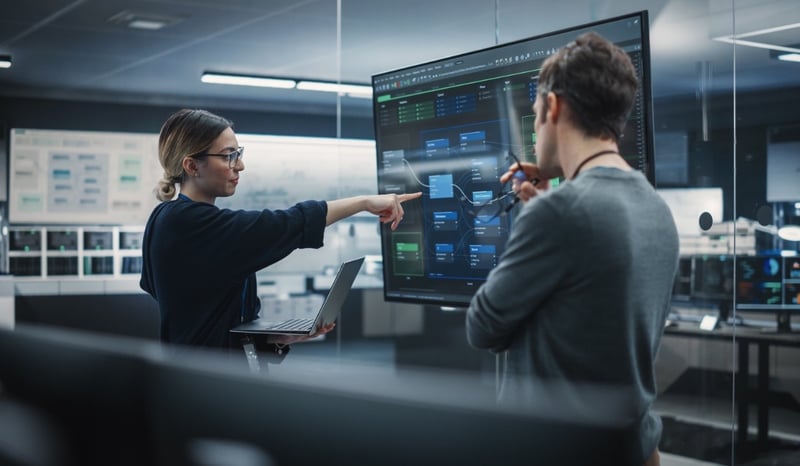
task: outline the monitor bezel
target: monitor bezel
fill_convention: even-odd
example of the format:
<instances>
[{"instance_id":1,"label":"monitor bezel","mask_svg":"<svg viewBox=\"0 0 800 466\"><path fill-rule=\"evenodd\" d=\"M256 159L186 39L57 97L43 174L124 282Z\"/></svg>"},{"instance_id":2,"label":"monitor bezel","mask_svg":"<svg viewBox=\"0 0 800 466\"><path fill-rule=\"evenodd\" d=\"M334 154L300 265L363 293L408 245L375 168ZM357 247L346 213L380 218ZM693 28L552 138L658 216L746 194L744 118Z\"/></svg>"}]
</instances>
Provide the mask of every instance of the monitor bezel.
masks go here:
<instances>
[{"instance_id":1,"label":"monitor bezel","mask_svg":"<svg viewBox=\"0 0 800 466\"><path fill-rule=\"evenodd\" d=\"M655 169L653 109L651 84L650 29L648 9L568 27L511 41L411 65L397 68L374 74L371 79L373 90L372 104L373 108L373 122L376 145L376 160L380 161L381 154L380 143L380 122L376 115L380 103L378 98L388 92L376 90L377 81L388 76L421 67L511 47L530 42L577 31L587 31L602 25L639 19L641 46L641 62L642 70L639 91L642 99L643 137L645 145L642 173L652 185L656 187ZM472 296L463 295L465 299L459 300L442 295L437 299L425 293L421 296L413 296L409 293L399 297L387 288L388 261L384 260L383 281L383 290L384 300L388 302L400 302L422 304L453 308L464 308L468 306ZM386 229L382 227L380 236L382 256L385 260L387 254Z\"/></svg>"}]
</instances>

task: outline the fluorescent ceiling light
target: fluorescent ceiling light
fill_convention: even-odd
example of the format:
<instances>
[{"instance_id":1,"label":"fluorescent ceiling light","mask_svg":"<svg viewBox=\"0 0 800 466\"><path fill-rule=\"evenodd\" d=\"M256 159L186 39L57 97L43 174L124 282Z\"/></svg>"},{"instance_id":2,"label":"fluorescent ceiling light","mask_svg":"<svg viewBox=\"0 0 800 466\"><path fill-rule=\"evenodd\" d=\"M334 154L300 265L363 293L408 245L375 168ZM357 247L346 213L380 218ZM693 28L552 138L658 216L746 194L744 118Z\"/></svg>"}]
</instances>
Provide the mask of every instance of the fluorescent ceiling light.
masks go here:
<instances>
[{"instance_id":1,"label":"fluorescent ceiling light","mask_svg":"<svg viewBox=\"0 0 800 466\"><path fill-rule=\"evenodd\" d=\"M162 21L150 20L138 19L132 21L128 23L128 27L136 29L153 30L157 30L164 27L168 24Z\"/></svg>"},{"instance_id":2,"label":"fluorescent ceiling light","mask_svg":"<svg viewBox=\"0 0 800 466\"><path fill-rule=\"evenodd\" d=\"M12 64L10 56L0 56L0 68L10 68Z\"/></svg>"},{"instance_id":3,"label":"fluorescent ceiling light","mask_svg":"<svg viewBox=\"0 0 800 466\"><path fill-rule=\"evenodd\" d=\"M788 30L798 28L800 28L800 23L793 23L791 24L777 26L749 32L750 33L745 33L737 34L736 37L740 38L766 34Z\"/></svg>"},{"instance_id":4,"label":"fluorescent ceiling light","mask_svg":"<svg viewBox=\"0 0 800 466\"><path fill-rule=\"evenodd\" d=\"M787 53L785 54L781 54L776 57L780 60L794 62L800 62L800 53Z\"/></svg>"},{"instance_id":5,"label":"fluorescent ceiling light","mask_svg":"<svg viewBox=\"0 0 800 466\"><path fill-rule=\"evenodd\" d=\"M788 241L800 241L800 226L796 225L788 225L782 227L778 229L778 236L782 239Z\"/></svg>"},{"instance_id":6,"label":"fluorescent ceiling light","mask_svg":"<svg viewBox=\"0 0 800 466\"><path fill-rule=\"evenodd\" d=\"M346 94L353 97L363 97L368 98L372 96L372 90L371 86L364 85L348 84L314 81L299 81L297 84L297 89L302 90L307 90L329 92L334 92L342 94Z\"/></svg>"},{"instance_id":7,"label":"fluorescent ceiling light","mask_svg":"<svg viewBox=\"0 0 800 466\"><path fill-rule=\"evenodd\" d=\"M760 42L747 40L741 40L744 38L767 34L798 28L800 28L800 23L794 23L783 25L744 33L727 35L713 38L713 40L739 45L785 52L790 53L795 53L800 54L800 49L793 47L789 47L772 44L764 42Z\"/></svg>"},{"instance_id":8,"label":"fluorescent ceiling light","mask_svg":"<svg viewBox=\"0 0 800 466\"><path fill-rule=\"evenodd\" d=\"M205 83L221 84L247 86L276 88L289 89L295 88L297 82L292 79L274 78L251 76L236 75L212 73L203 73L200 80Z\"/></svg>"},{"instance_id":9,"label":"fluorescent ceiling light","mask_svg":"<svg viewBox=\"0 0 800 466\"><path fill-rule=\"evenodd\" d=\"M163 15L144 11L123 10L107 19L108 23L124 26L130 28L145 30L158 30L178 23L183 21L183 17Z\"/></svg>"},{"instance_id":10,"label":"fluorescent ceiling light","mask_svg":"<svg viewBox=\"0 0 800 466\"><path fill-rule=\"evenodd\" d=\"M201 81L207 83L263 87L269 87L287 89L292 89L328 92L343 94L356 98L372 98L372 87L368 85L364 85L293 79L294 78L279 78L275 77L239 75L223 73L205 72L201 77Z\"/></svg>"}]
</instances>

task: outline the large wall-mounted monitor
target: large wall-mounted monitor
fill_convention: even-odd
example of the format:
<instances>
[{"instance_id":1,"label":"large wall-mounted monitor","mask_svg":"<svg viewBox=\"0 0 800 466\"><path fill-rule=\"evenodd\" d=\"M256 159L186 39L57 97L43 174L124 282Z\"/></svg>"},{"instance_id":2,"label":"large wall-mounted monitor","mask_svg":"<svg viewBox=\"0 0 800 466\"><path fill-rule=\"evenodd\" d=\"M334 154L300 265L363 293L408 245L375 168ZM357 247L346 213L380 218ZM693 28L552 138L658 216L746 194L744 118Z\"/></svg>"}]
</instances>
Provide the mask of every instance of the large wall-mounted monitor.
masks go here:
<instances>
[{"instance_id":1,"label":"large wall-mounted monitor","mask_svg":"<svg viewBox=\"0 0 800 466\"><path fill-rule=\"evenodd\" d=\"M619 148L632 167L643 171L654 184L653 148L649 64L649 27L647 11L628 15L545 34L464 54L378 74L372 77L379 193L424 192L421 201L407 204L404 220L395 232L382 227L382 250L384 265L384 295L386 300L415 302L453 306L465 306L504 252L514 212L504 210L510 197L497 201L505 193L498 179L516 157L532 162L535 140L533 106L541 64L548 56L584 32L595 31L620 46L630 55L638 73L641 86Z\"/></svg>"}]
</instances>

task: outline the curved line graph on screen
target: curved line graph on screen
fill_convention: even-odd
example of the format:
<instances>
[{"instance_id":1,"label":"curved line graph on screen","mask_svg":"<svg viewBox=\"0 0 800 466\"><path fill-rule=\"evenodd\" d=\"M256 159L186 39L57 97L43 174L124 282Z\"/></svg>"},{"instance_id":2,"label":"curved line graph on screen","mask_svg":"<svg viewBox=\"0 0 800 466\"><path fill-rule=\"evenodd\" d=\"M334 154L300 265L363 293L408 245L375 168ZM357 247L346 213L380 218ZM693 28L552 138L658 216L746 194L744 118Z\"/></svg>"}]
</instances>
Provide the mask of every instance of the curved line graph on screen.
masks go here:
<instances>
[{"instance_id":1,"label":"curved line graph on screen","mask_svg":"<svg viewBox=\"0 0 800 466\"><path fill-rule=\"evenodd\" d=\"M500 202L510 196L513 196L514 193L509 191L503 192L501 191L498 196L492 197L491 199L483 201L470 200L468 196L461 187L457 184L452 183L451 186L459 191L462 195L459 200L466 202L474 206L481 207L489 206L496 203ZM408 167L412 175L419 185L426 188L431 189L431 185L423 183L419 178L410 163L405 159L403 159L404 164Z\"/></svg>"}]
</instances>

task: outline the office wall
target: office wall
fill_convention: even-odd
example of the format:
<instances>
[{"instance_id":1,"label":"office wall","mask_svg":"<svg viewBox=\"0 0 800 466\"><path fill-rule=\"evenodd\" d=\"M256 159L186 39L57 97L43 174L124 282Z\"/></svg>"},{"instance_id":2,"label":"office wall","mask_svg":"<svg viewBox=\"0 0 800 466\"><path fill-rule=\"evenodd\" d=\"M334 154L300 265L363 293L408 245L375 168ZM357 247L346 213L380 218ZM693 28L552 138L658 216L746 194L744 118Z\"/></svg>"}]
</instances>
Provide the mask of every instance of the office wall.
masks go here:
<instances>
[{"instance_id":1,"label":"office wall","mask_svg":"<svg viewBox=\"0 0 800 466\"><path fill-rule=\"evenodd\" d=\"M214 106L198 106L196 102L178 103L174 105L148 105L124 103L1 97L0 102L0 128L4 129L2 142L6 145L8 128L17 127L27 128L138 132L157 133L161 126L171 113L181 108L204 108L232 120L236 131L242 133L324 137L336 137L336 123L335 108L329 114L297 114L273 112L261 112ZM342 137L356 139L373 139L372 118L347 117L343 115L341 123Z\"/></svg>"},{"instance_id":2,"label":"office wall","mask_svg":"<svg viewBox=\"0 0 800 466\"><path fill-rule=\"evenodd\" d=\"M8 143L8 131L11 127L157 133L168 116L183 105L148 105L124 103L2 97L0 101L0 126L2 130L0 154L4 163L0 164L4 173L7 166L4 158ZM684 131L687 135L689 146L689 187L722 186L725 194L725 219L733 218L733 172L729 157L733 152L733 105L729 95L715 95L709 99L709 139L703 141L699 118L686 118L686 114L697 114L700 104L693 96L679 96L654 100L654 117L656 136L660 132ZM793 109L800 107L800 89L781 89L739 94L737 98L737 163L745 168L750 181L738 187L736 197L740 215L754 214L755 209L766 202L766 162L767 132L770 127L797 124L799 120ZM336 123L335 108L327 114L300 114L265 112L227 108L204 107L234 121L236 131L241 133L323 137L336 137ZM368 117L342 116L341 138L374 139L373 121ZM6 196L6 176L0 183L2 199Z\"/></svg>"},{"instance_id":3,"label":"office wall","mask_svg":"<svg viewBox=\"0 0 800 466\"><path fill-rule=\"evenodd\" d=\"M730 94L720 94L710 97L708 103L708 138L704 140L699 116L701 103L693 96L679 96L654 101L654 119L656 140L661 132L668 133L683 132L688 136L688 184L684 187L722 187L724 196L723 219L732 221L734 196L736 201L737 216L756 219L756 209L766 204L766 170L768 135L770 128L799 124L800 120L795 109L800 107L800 88L787 89L777 89L737 94L736 109L736 125L734 130L734 107ZM734 175L732 159L735 150L738 181L734 195ZM746 177L747 183L741 182L741 177Z\"/></svg>"}]
</instances>

